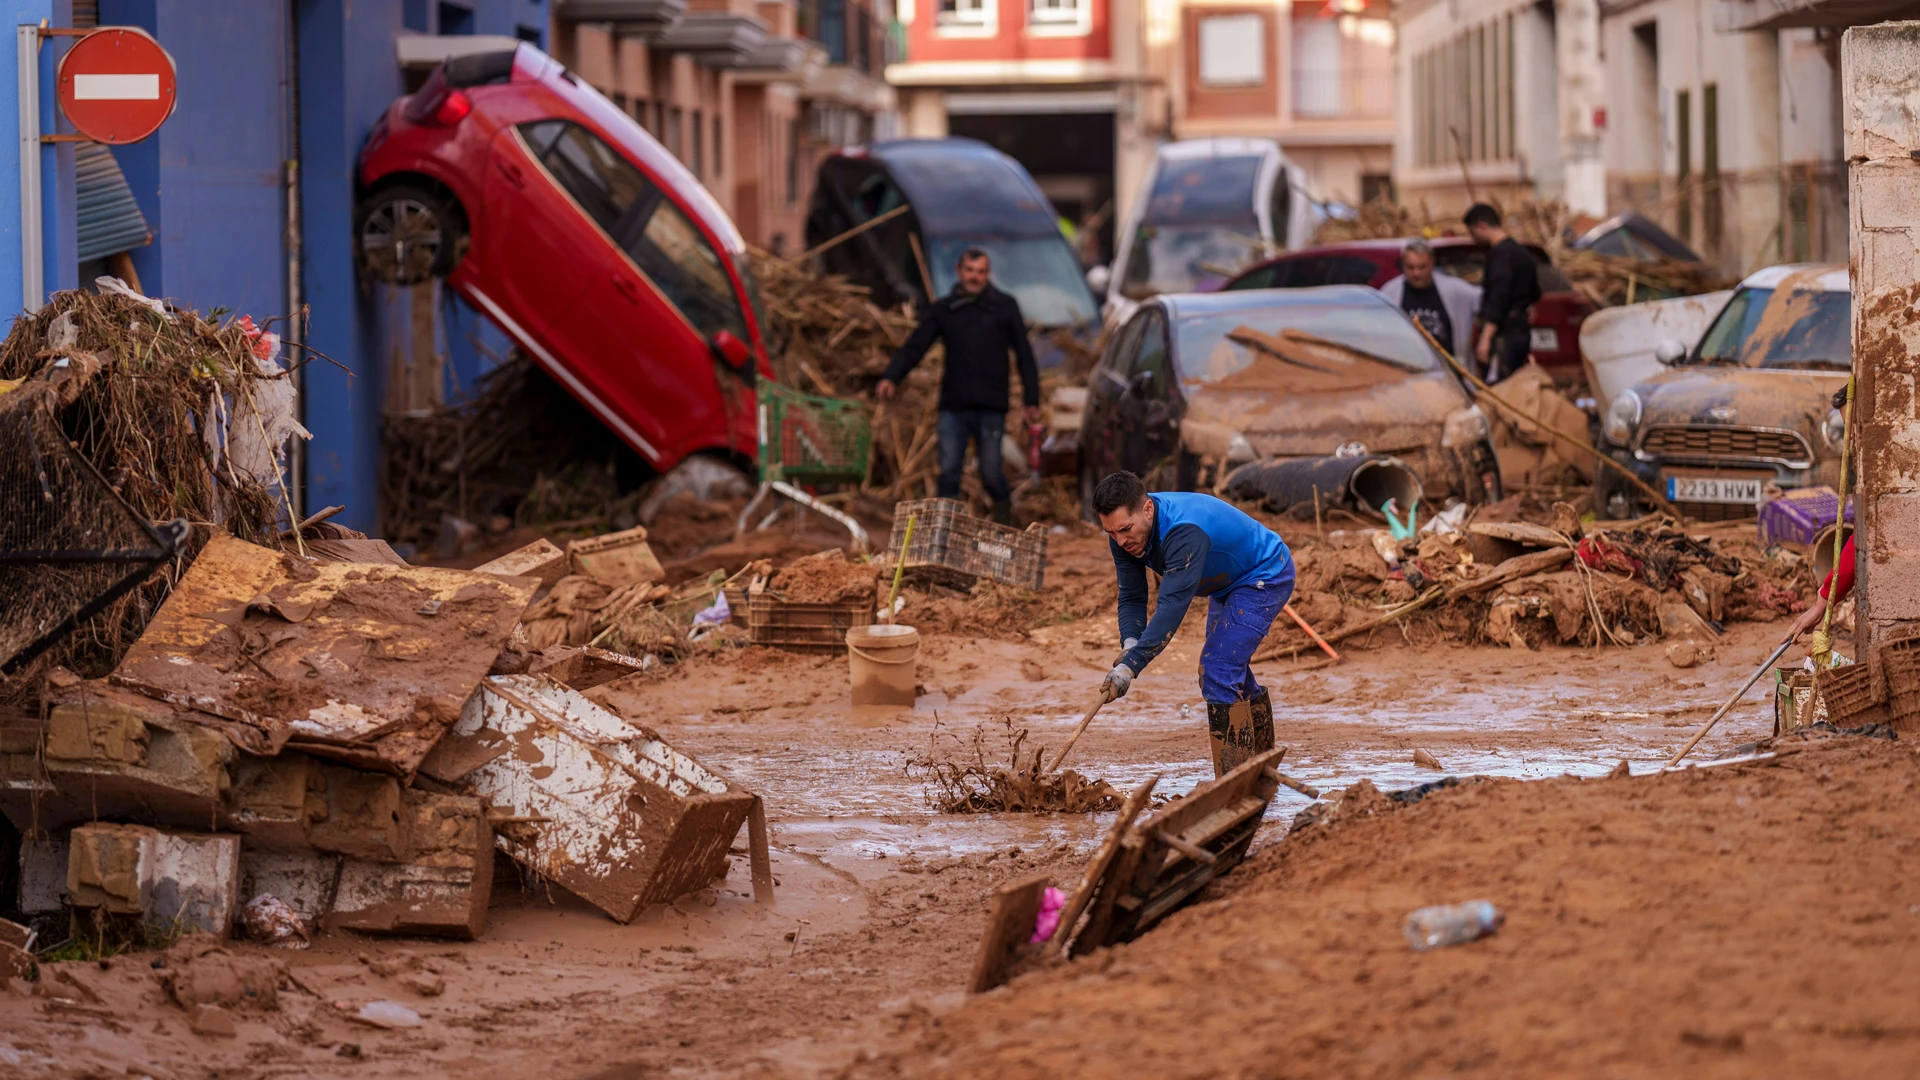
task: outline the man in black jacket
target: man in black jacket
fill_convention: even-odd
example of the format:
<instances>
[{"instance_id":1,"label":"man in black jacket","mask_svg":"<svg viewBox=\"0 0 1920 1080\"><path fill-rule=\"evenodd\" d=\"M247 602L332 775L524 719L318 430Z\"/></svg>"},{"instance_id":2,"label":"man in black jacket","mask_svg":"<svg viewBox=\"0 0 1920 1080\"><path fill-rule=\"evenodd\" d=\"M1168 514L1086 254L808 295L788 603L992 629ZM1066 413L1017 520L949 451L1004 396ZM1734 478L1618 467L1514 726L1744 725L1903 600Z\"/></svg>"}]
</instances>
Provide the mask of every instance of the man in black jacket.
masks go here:
<instances>
[{"instance_id":1,"label":"man in black jacket","mask_svg":"<svg viewBox=\"0 0 1920 1080\"><path fill-rule=\"evenodd\" d=\"M1530 350L1529 307L1541 297L1537 268L1530 252L1504 230L1499 212L1492 206L1481 202L1469 208L1463 220L1475 241L1490 248L1482 280L1481 326L1476 338L1475 354L1487 383L1495 383L1511 375L1526 363Z\"/></svg>"},{"instance_id":2,"label":"man in black jacket","mask_svg":"<svg viewBox=\"0 0 1920 1080\"><path fill-rule=\"evenodd\" d=\"M930 306L907 341L896 352L875 392L882 402L893 398L898 383L917 365L937 337L944 342L946 355L937 422L939 469L937 493L942 498L958 498L968 440L976 445L982 484L993 501L993 520L1012 525L1011 493L1003 465L1002 442L1009 403L1008 351L1016 358L1023 387L1025 420L1031 424L1039 419L1039 376L1017 300L990 285L990 258L984 250L969 247L959 257L955 290Z\"/></svg>"}]
</instances>

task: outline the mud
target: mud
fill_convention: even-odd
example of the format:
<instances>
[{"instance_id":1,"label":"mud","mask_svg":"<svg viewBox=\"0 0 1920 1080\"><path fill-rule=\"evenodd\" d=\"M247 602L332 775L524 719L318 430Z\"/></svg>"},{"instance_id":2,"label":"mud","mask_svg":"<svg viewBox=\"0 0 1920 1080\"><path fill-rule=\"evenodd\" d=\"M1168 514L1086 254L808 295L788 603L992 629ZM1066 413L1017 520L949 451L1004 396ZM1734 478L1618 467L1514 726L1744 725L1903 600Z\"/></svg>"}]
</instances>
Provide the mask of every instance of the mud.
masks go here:
<instances>
[{"instance_id":1,"label":"mud","mask_svg":"<svg viewBox=\"0 0 1920 1080\"><path fill-rule=\"evenodd\" d=\"M587 691L768 803L777 903L754 905L744 854L714 886L641 911L627 926L496 856L486 931L475 942L396 941L322 932L304 952L232 942L229 953L287 964L275 1011L233 1011L234 1038L196 1034L143 952L73 967L99 1000L0 993L0 1060L18 1052L24 1075L407 1077L806 1077L994 1069L1007 1075L1172 1074L1440 1074L1473 1066L1479 1046L1510 1071L1631 1071L1643 1051L1653 1072L1765 1072L1776 1037L1835 1054L1833 1075L1901 1074L1912 1000L1904 906L1909 820L1889 810L1905 774L1879 779L1822 749L1693 776L1600 780L1623 760L1645 774L1675 751L1774 644L1779 626L1733 622L1697 668L1674 670L1659 644L1518 650L1418 625L1349 638L1341 664L1262 662L1289 774L1326 791L1376 787L1375 812L1281 836L1310 800L1284 788L1271 805L1251 858L1197 907L1120 950L1015 984L1025 1016L963 997L992 888L1038 874L1070 887L1111 814L940 813L906 765L940 731L967 732L1017 716L1031 746L1061 747L1119 648L1109 598L1111 559L1099 537L1053 537L1047 591L974 622L992 632L929 630L930 612L984 606L993 596L912 590L901 620L923 629L916 707L873 715L851 708L847 660L752 648L707 652ZM1073 750L1070 766L1127 791L1155 772L1171 796L1213 776L1196 678L1202 617L1193 617L1123 699L1104 708ZM1510 913L1500 936L1411 960L1397 927L1412 907L1485 896ZM1694 753L1705 759L1769 734L1772 706L1757 688ZM378 1031L349 1019L365 1003L384 999L418 1012L421 1027ZM1447 766L1445 776L1506 778L1437 789L1409 807L1386 796L1442 777L1413 761L1422 748ZM1573 1048L1536 1070L1512 1055L1564 1037ZM1739 1052L1683 1041L1682 1031L1746 1040ZM1303 552L1323 552L1309 525L1281 523ZM1766 1008L1821 1032L1776 1034ZM1795 775L1774 794L1739 783ZM1875 740L1874 753L1896 762L1905 744ZM1827 777L1792 772L1830 759ZM1109 1045L1067 1046L1075 1031Z\"/></svg>"},{"instance_id":2,"label":"mud","mask_svg":"<svg viewBox=\"0 0 1920 1080\"><path fill-rule=\"evenodd\" d=\"M837 549L829 552L808 556L794 561L774 572L767 588L790 601L804 603L836 603L875 600L879 575L875 567L850 561Z\"/></svg>"},{"instance_id":3,"label":"mud","mask_svg":"<svg viewBox=\"0 0 1920 1080\"><path fill-rule=\"evenodd\" d=\"M969 814L994 812L1083 814L1119 809L1122 801L1118 792L1103 780L1091 780L1073 769L1047 769L1047 761L1057 760L1060 748L1026 747L1028 731L1015 728L1012 718L1002 718L998 723L984 722L966 736L934 730L926 755L907 759L908 775L923 779L929 804L945 814Z\"/></svg>"}]
</instances>

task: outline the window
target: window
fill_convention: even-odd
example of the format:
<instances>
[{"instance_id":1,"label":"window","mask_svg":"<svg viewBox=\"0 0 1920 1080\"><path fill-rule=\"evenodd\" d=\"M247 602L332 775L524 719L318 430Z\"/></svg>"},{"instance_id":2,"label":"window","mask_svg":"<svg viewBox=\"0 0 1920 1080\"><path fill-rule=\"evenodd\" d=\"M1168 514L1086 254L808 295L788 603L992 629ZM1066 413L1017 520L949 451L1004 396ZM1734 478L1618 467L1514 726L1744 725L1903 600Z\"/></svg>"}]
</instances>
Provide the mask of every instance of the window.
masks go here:
<instances>
[{"instance_id":1,"label":"window","mask_svg":"<svg viewBox=\"0 0 1920 1080\"><path fill-rule=\"evenodd\" d=\"M723 132L722 117L717 114L713 117L712 132L712 150L713 172L716 177L724 172L723 155Z\"/></svg>"},{"instance_id":2,"label":"window","mask_svg":"<svg viewBox=\"0 0 1920 1080\"><path fill-rule=\"evenodd\" d=\"M1265 19L1257 13L1208 15L1198 20L1198 49L1199 81L1204 88L1258 87L1266 81L1266 46Z\"/></svg>"},{"instance_id":3,"label":"window","mask_svg":"<svg viewBox=\"0 0 1920 1080\"><path fill-rule=\"evenodd\" d=\"M1129 380L1142 374L1151 376L1144 388L1144 396L1150 400L1167 398L1168 394L1169 372L1166 320L1158 310L1151 310L1142 331L1139 350L1128 374Z\"/></svg>"},{"instance_id":4,"label":"window","mask_svg":"<svg viewBox=\"0 0 1920 1080\"><path fill-rule=\"evenodd\" d=\"M563 121L552 120L523 125L520 130L528 145L558 183L611 238L620 235L622 219L641 197L652 191L652 184L612 147L582 127Z\"/></svg>"},{"instance_id":5,"label":"window","mask_svg":"<svg viewBox=\"0 0 1920 1080\"><path fill-rule=\"evenodd\" d=\"M1418 164L1458 168L1462 162L1511 160L1515 152L1514 54L1515 16L1505 15L1467 29L1411 60L1411 77L1415 114L1414 158Z\"/></svg>"},{"instance_id":6,"label":"window","mask_svg":"<svg viewBox=\"0 0 1920 1080\"><path fill-rule=\"evenodd\" d=\"M749 340L737 294L717 253L678 207L655 191L651 211L645 211L645 222L636 226L638 232L626 251L662 294L675 305L702 337L709 338L725 329L744 341Z\"/></svg>"},{"instance_id":7,"label":"window","mask_svg":"<svg viewBox=\"0 0 1920 1080\"><path fill-rule=\"evenodd\" d=\"M673 107L668 112L667 135L667 149L675 157L685 161L684 146L682 139L682 132L684 112L680 107Z\"/></svg>"},{"instance_id":8,"label":"window","mask_svg":"<svg viewBox=\"0 0 1920 1080\"><path fill-rule=\"evenodd\" d=\"M798 201L800 171L800 155L803 133L801 120L797 116L788 121L788 132L786 166L786 201L790 206Z\"/></svg>"},{"instance_id":9,"label":"window","mask_svg":"<svg viewBox=\"0 0 1920 1080\"><path fill-rule=\"evenodd\" d=\"M698 109L692 113L691 134L690 168L696 177L703 175L703 139L704 123L702 114Z\"/></svg>"},{"instance_id":10,"label":"window","mask_svg":"<svg viewBox=\"0 0 1920 1080\"><path fill-rule=\"evenodd\" d=\"M536 47L542 47L543 41L543 33L539 28L525 25L517 25L515 31L515 35L519 40L530 43Z\"/></svg>"},{"instance_id":11,"label":"window","mask_svg":"<svg viewBox=\"0 0 1920 1080\"><path fill-rule=\"evenodd\" d=\"M937 25L944 28L991 29L995 23L995 0L940 0L936 21Z\"/></svg>"},{"instance_id":12,"label":"window","mask_svg":"<svg viewBox=\"0 0 1920 1080\"><path fill-rule=\"evenodd\" d=\"M1085 33L1090 27L1090 0L1030 0L1028 23L1035 33L1056 32Z\"/></svg>"},{"instance_id":13,"label":"window","mask_svg":"<svg viewBox=\"0 0 1920 1080\"><path fill-rule=\"evenodd\" d=\"M438 23L438 31L440 35L470 35L474 33L474 13L470 5L452 3L443 1L437 5Z\"/></svg>"}]
</instances>

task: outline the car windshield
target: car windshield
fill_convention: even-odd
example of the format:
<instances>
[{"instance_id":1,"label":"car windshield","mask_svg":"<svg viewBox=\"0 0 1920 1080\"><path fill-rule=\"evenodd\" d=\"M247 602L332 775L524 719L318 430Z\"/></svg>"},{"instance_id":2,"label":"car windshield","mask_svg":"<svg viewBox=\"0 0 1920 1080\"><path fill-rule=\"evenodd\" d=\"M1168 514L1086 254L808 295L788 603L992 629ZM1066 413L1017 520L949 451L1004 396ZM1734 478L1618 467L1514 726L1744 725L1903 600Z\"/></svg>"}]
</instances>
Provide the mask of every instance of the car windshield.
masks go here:
<instances>
[{"instance_id":1,"label":"car windshield","mask_svg":"<svg viewBox=\"0 0 1920 1080\"><path fill-rule=\"evenodd\" d=\"M1731 365L1767 369L1849 370L1851 366L1851 301L1850 292L1804 289L1739 288L1702 338L1699 348L1682 362Z\"/></svg>"},{"instance_id":2,"label":"car windshield","mask_svg":"<svg viewBox=\"0 0 1920 1080\"><path fill-rule=\"evenodd\" d=\"M1016 298L1026 323L1043 326L1081 325L1095 319L1095 308L1078 263L1064 239L1057 235L1048 237L988 238L931 237L927 259L937 295L945 295L955 287L957 259L967 247L976 246L989 253L993 285Z\"/></svg>"},{"instance_id":3,"label":"car windshield","mask_svg":"<svg viewBox=\"0 0 1920 1080\"><path fill-rule=\"evenodd\" d=\"M1315 343L1357 357L1381 360L1411 371L1423 372L1437 369L1440 359L1411 323L1383 304L1304 302L1199 313L1175 319L1176 363L1183 381L1218 382L1247 368L1255 362L1259 350L1235 338L1244 338L1243 328L1270 335L1288 332L1297 339L1318 339ZM1311 293L1274 293L1304 297Z\"/></svg>"},{"instance_id":4,"label":"car windshield","mask_svg":"<svg viewBox=\"0 0 1920 1080\"><path fill-rule=\"evenodd\" d=\"M1222 226L1186 226L1142 225L1137 229L1120 289L1122 296L1140 301L1164 293L1211 291L1260 255L1258 223L1249 215L1239 224Z\"/></svg>"}]
</instances>

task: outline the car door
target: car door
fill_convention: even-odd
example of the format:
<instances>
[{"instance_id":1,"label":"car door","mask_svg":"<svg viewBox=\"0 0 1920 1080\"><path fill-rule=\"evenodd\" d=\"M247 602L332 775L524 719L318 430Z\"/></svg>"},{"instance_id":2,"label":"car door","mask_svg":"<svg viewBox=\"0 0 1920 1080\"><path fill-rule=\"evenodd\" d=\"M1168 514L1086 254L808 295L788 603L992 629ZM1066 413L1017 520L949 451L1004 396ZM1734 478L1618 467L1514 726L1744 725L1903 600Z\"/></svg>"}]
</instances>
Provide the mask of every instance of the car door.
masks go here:
<instances>
[{"instance_id":1,"label":"car door","mask_svg":"<svg viewBox=\"0 0 1920 1080\"><path fill-rule=\"evenodd\" d=\"M1128 389L1126 373L1146 319L1145 313L1137 313L1112 338L1103 357L1089 376L1087 402L1080 435L1082 468L1094 481L1124 466L1121 451L1127 436L1121 428L1121 413Z\"/></svg>"},{"instance_id":2,"label":"car door","mask_svg":"<svg viewBox=\"0 0 1920 1080\"><path fill-rule=\"evenodd\" d=\"M550 365L573 366L582 354L575 314L592 287L604 274L615 253L596 214L605 217L615 193L596 193L590 185L568 184L540 163L540 158L571 124L556 120L502 128L491 147L483 189L486 227L476 229L476 241L485 248L486 271L464 285L474 303Z\"/></svg>"}]
</instances>

